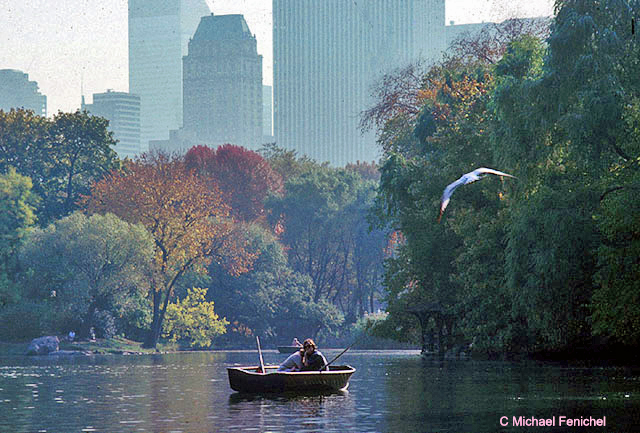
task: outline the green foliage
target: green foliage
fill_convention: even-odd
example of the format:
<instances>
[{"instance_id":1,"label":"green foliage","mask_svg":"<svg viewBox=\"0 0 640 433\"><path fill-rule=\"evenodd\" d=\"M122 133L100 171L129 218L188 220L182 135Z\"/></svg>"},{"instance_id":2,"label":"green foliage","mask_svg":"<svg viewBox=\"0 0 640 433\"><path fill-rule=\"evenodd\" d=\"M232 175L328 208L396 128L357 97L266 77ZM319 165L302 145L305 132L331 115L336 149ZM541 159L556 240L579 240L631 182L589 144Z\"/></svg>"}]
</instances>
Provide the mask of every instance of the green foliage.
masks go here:
<instances>
[{"instance_id":1,"label":"green foliage","mask_svg":"<svg viewBox=\"0 0 640 433\"><path fill-rule=\"evenodd\" d=\"M206 297L207 289L198 288L194 288L189 290L186 297L168 305L163 330L163 335L171 340L175 342L181 340L187 341L191 347L197 347L206 348L210 347L214 338L226 332L226 326L230 323L224 318L220 319L218 315L214 312L214 302L206 301Z\"/></svg>"},{"instance_id":2,"label":"green foliage","mask_svg":"<svg viewBox=\"0 0 640 433\"><path fill-rule=\"evenodd\" d=\"M31 110L13 110L9 112L0 111L0 172L6 172L10 166L15 168L21 175L30 177L33 183L33 190L41 199L37 208L38 222L43 226L78 209L78 201L80 197L89 193L91 185L102 178L109 171L121 167L113 147L116 143L111 132L107 131L108 121L103 118L92 116L85 112L65 113L60 112L51 119L35 115Z\"/></svg>"},{"instance_id":3,"label":"green foliage","mask_svg":"<svg viewBox=\"0 0 640 433\"><path fill-rule=\"evenodd\" d=\"M212 278L208 298L216 300L217 310L229 320L231 334L244 337L258 335L267 340L289 340L291 335L299 335L301 331L310 336L315 335L321 329L335 330L341 323L343 319L337 308L324 300L317 302L313 300L313 286L309 277L291 270L287 263L287 259L283 247L273 235L259 225L253 224L247 226L244 232L250 249L258 254L251 270L244 274L233 276L223 270L219 264L210 265L209 272Z\"/></svg>"},{"instance_id":4,"label":"green foliage","mask_svg":"<svg viewBox=\"0 0 640 433\"><path fill-rule=\"evenodd\" d=\"M533 36L529 35L525 35L513 41L509 44L505 53L496 66L495 71L497 75L504 76L511 76L517 79L522 79L528 77L538 77L542 72L544 48L542 42Z\"/></svg>"},{"instance_id":5,"label":"green foliage","mask_svg":"<svg viewBox=\"0 0 640 433\"><path fill-rule=\"evenodd\" d=\"M26 240L20 252L20 259L23 270L21 281L26 297L35 300L49 300L51 309L55 312L58 332L66 332L71 329L86 333L90 326L96 326L98 311L107 312L114 317L119 330L125 332L134 324L129 322L133 316L140 316L139 310L149 310L149 305L143 301L148 285L150 264L153 258L153 244L150 236L142 226L129 224L111 214L86 216L77 212L43 229L34 230Z\"/></svg>"},{"instance_id":6,"label":"green foliage","mask_svg":"<svg viewBox=\"0 0 640 433\"><path fill-rule=\"evenodd\" d=\"M640 255L640 204L637 199L640 186L640 178L637 173L633 173L625 188L612 190L602 200L601 213L598 217L597 222L604 238L598 249L598 264L595 280L598 286L593 295L593 326L597 335L612 338L620 342L627 342L635 345L640 344L640 266L638 259Z\"/></svg>"},{"instance_id":7,"label":"green foliage","mask_svg":"<svg viewBox=\"0 0 640 433\"><path fill-rule=\"evenodd\" d=\"M298 156L296 151L284 149L273 143L263 145L259 152L269 163L272 169L278 173L285 181L291 177L295 177L312 169L318 164L305 156Z\"/></svg>"},{"instance_id":8,"label":"green foliage","mask_svg":"<svg viewBox=\"0 0 640 433\"><path fill-rule=\"evenodd\" d=\"M30 179L17 173L13 167L10 167L7 173L0 175L0 242L2 242L0 248L4 255L13 254L19 241L23 238L29 227L34 225L36 220L34 210L37 202L37 198L31 191L32 187L32 183Z\"/></svg>"},{"instance_id":9,"label":"green foliage","mask_svg":"<svg viewBox=\"0 0 640 433\"><path fill-rule=\"evenodd\" d=\"M372 313L368 313L359 318L354 325L354 330L359 333L365 333L374 332L375 328L387 319L389 313L385 312L376 312Z\"/></svg>"},{"instance_id":10,"label":"green foliage","mask_svg":"<svg viewBox=\"0 0 640 433\"><path fill-rule=\"evenodd\" d=\"M566 174L565 182L557 182L552 189L546 185L530 195L526 201L520 201L514 206L511 223L507 231L506 283L510 293L512 319L520 322L523 341L519 345L528 350L564 347L588 338L590 331L586 321L589 313L587 307L592 291L591 274L595 264L594 252L598 242L598 234L589 208L584 205L597 202L591 191L576 185Z\"/></svg>"},{"instance_id":11,"label":"green foliage","mask_svg":"<svg viewBox=\"0 0 640 433\"><path fill-rule=\"evenodd\" d=\"M527 352L564 349L599 340L636 345L640 343L640 292L637 257L638 215L637 199L640 145L640 79L637 72L640 61L638 39L628 30L631 19L640 8L640 2L558 0L557 14L547 46L532 36L513 37L496 65L450 58L424 75L422 87L414 90L421 105L413 107L414 117L402 113L388 117L378 139L384 150L377 214L381 225L389 225L399 233L392 255L386 262L385 283L389 316L377 330L405 340L420 326L410 312L435 303L455 320L453 335L459 331L482 352ZM502 182L495 177L458 189L440 225L434 223L438 200L446 184L478 166L494 167L516 175L519 179Z\"/></svg>"},{"instance_id":12,"label":"green foliage","mask_svg":"<svg viewBox=\"0 0 640 433\"><path fill-rule=\"evenodd\" d=\"M32 184L30 179L17 173L13 167L9 167L7 174L0 174L0 307L19 301L19 295L14 285L16 266L16 256L17 250L30 229L35 223L35 206L38 198L31 192Z\"/></svg>"},{"instance_id":13,"label":"green foliage","mask_svg":"<svg viewBox=\"0 0 640 433\"><path fill-rule=\"evenodd\" d=\"M47 302L27 300L23 300L22 302L13 304L0 309L0 340L12 342L19 341L27 341L51 332L50 321L50 311Z\"/></svg>"},{"instance_id":14,"label":"green foliage","mask_svg":"<svg viewBox=\"0 0 640 433\"><path fill-rule=\"evenodd\" d=\"M34 179L36 192L40 195L41 189L39 189L41 176L46 174L48 141L48 129L51 123L47 118L35 115L33 110L13 109L8 112L0 110L0 172L5 173L12 167L19 173Z\"/></svg>"},{"instance_id":15,"label":"green foliage","mask_svg":"<svg viewBox=\"0 0 640 433\"><path fill-rule=\"evenodd\" d=\"M310 276L314 285L313 302L317 303L326 300L341 307L343 314L353 321L366 310L370 309L379 287L382 257L385 239L384 233L379 230L369 231L368 213L373 201L374 181L363 180L356 171L349 169L336 169L325 166L314 166L298 175L289 177L285 183L285 195L273 196L267 200L266 207L270 211L271 225L284 228L280 238L288 251L288 264L294 272Z\"/></svg>"}]
</instances>

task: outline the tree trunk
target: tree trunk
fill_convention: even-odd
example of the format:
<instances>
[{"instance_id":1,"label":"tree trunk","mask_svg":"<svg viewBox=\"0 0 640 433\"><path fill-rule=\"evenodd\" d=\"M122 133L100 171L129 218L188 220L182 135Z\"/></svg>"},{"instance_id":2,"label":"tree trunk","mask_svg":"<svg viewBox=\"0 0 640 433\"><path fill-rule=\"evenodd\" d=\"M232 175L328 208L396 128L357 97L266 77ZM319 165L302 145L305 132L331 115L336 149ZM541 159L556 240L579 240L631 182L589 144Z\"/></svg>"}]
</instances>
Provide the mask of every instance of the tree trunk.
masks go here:
<instances>
[{"instance_id":1,"label":"tree trunk","mask_svg":"<svg viewBox=\"0 0 640 433\"><path fill-rule=\"evenodd\" d=\"M143 346L146 348L151 348L155 349L157 345L159 338L158 325L160 321L160 310L161 292L154 289L153 296L153 318L151 326L147 335Z\"/></svg>"}]
</instances>

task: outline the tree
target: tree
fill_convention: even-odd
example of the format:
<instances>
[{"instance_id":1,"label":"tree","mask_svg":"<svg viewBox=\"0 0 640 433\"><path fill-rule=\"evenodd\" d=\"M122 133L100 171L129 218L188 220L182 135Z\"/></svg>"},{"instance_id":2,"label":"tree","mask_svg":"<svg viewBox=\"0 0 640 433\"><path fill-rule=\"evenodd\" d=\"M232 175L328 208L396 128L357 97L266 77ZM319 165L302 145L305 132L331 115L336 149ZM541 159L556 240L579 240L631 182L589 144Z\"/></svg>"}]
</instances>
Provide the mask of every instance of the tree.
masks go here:
<instances>
[{"instance_id":1,"label":"tree","mask_svg":"<svg viewBox=\"0 0 640 433\"><path fill-rule=\"evenodd\" d=\"M233 216L242 221L253 221L260 218L264 218L264 201L269 194L280 194L282 190L282 177L272 170L270 164L258 153L231 144L227 144L217 148L215 151L205 146L196 146L188 151L185 158L187 168L196 170L202 177L210 179L225 195Z\"/></svg>"},{"instance_id":2,"label":"tree","mask_svg":"<svg viewBox=\"0 0 640 433\"><path fill-rule=\"evenodd\" d=\"M48 130L51 122L46 118L35 114L32 110L12 109L8 112L0 110L0 172L5 173L12 167L19 173L32 179L36 193L40 194L40 182L46 172L48 141Z\"/></svg>"},{"instance_id":3,"label":"tree","mask_svg":"<svg viewBox=\"0 0 640 433\"><path fill-rule=\"evenodd\" d=\"M216 187L206 183L193 171L187 169L181 158L160 153L142 155L137 161L127 163L123 172L112 172L94 186L90 196L85 199L89 213L113 212L121 218L132 223L139 223L147 228L154 240L155 263L150 296L153 307L153 320L145 344L149 347L155 347L159 339L167 307L174 294L175 283L190 270L204 272L204 266L213 260L223 264L233 273L246 272L254 256L247 252L242 244L231 236L233 224L230 220L230 211Z\"/></svg>"},{"instance_id":4,"label":"tree","mask_svg":"<svg viewBox=\"0 0 640 433\"><path fill-rule=\"evenodd\" d=\"M163 335L169 337L171 341L187 340L191 347L197 347L206 348L211 346L212 339L226 332L226 327L229 323L225 318L219 319L219 317L214 311L214 302L205 300L206 298L207 289L197 288L191 288L188 292L186 297L168 305Z\"/></svg>"},{"instance_id":5,"label":"tree","mask_svg":"<svg viewBox=\"0 0 640 433\"><path fill-rule=\"evenodd\" d=\"M580 211L590 216L600 243L587 252L596 258L598 264L589 270L594 283L590 288L593 332L600 338L618 343L636 345L640 340L637 329L640 310L634 301L640 294L640 289L634 282L638 275L637 265L632 260L636 245L638 210L632 198L637 193L640 145L640 113L637 95L640 88L640 80L637 73L640 46L636 32L632 31L640 5L638 1L567 1L556 3L557 15L553 33L549 40L549 55L545 66L548 71L537 90L547 101L544 119L554 127L557 154L563 155L563 167L579 176L583 188L590 192L591 198L580 204Z\"/></svg>"},{"instance_id":6,"label":"tree","mask_svg":"<svg viewBox=\"0 0 640 433\"><path fill-rule=\"evenodd\" d=\"M251 251L255 252L257 257L250 271L238 276L231 275L214 262L210 265L209 272L212 276L211 285L208 295L209 299L216 299L217 310L231 322L231 330L234 335L244 337L258 335L266 341L284 340L303 331L308 335L314 335L321 329L334 329L341 323L342 317L335 307L326 302L313 303L313 287L309 277L292 271L288 265L284 249L275 236L266 229L256 224L251 224L237 231L237 235L246 238Z\"/></svg>"},{"instance_id":7,"label":"tree","mask_svg":"<svg viewBox=\"0 0 640 433\"><path fill-rule=\"evenodd\" d=\"M111 132L107 131L108 120L100 117L92 116L85 112L76 111L75 113L66 113L60 112L54 116L50 131L50 136L52 141L50 156L52 162L49 173L50 180L47 184L49 193L43 198L48 204L45 219L50 220L66 215L78 208L78 202L82 196L87 195L90 191L91 185L112 170L120 168L116 152L113 148L116 143Z\"/></svg>"},{"instance_id":8,"label":"tree","mask_svg":"<svg viewBox=\"0 0 640 433\"><path fill-rule=\"evenodd\" d=\"M479 61L484 64L493 65L501 61L509 45L515 40L524 36L528 36L538 40L545 40L549 35L551 21L543 18L517 18L513 17L498 23L487 23L480 32L475 34L463 33L451 43L449 49L451 56L473 62Z\"/></svg>"},{"instance_id":9,"label":"tree","mask_svg":"<svg viewBox=\"0 0 640 433\"><path fill-rule=\"evenodd\" d=\"M348 170L353 171L359 174L363 180L369 180L377 182L380 180L380 172L375 162L370 163L357 161L355 164L351 163L347 164L344 169Z\"/></svg>"},{"instance_id":10,"label":"tree","mask_svg":"<svg viewBox=\"0 0 640 433\"><path fill-rule=\"evenodd\" d=\"M637 73L639 46L630 28L639 2L558 0L548 46L528 32L513 32L496 50L478 49L483 44L472 44L424 74L420 87L414 85L405 99L417 104L406 111L391 96L368 115L380 125L380 145L384 148L378 211L382 222L401 232L403 241L387 262L388 318L394 326L414 326L400 314L416 303L441 303L460 320L462 329L475 348L486 351L531 351L569 349L592 342L593 334L618 343L637 344L638 286L631 283L638 272L634 263L637 212L630 199L638 191L639 107L636 94L640 83ZM443 186L474 167L494 165L519 177L514 183L482 182L460 189L441 226L430 223L428 208L436 209Z\"/></svg>"},{"instance_id":11,"label":"tree","mask_svg":"<svg viewBox=\"0 0 640 433\"><path fill-rule=\"evenodd\" d=\"M50 120L25 110L12 110L8 113L0 111L0 170L6 171L8 166L13 166L17 172L32 179L34 192L42 199L37 209L38 222L43 226L78 209L78 201L82 195L88 194L92 183L99 180L110 170L119 168L119 161L112 147L116 144L111 132L107 131L108 121L103 118L92 116L85 112L66 113L60 112Z\"/></svg>"},{"instance_id":12,"label":"tree","mask_svg":"<svg viewBox=\"0 0 640 433\"><path fill-rule=\"evenodd\" d=\"M38 199L32 192L32 184L30 179L17 173L13 167L9 167L8 173L0 175L0 307L17 301L18 295L14 283L17 266L16 259L17 251L30 229L36 223L35 208Z\"/></svg>"},{"instance_id":13,"label":"tree","mask_svg":"<svg viewBox=\"0 0 640 433\"><path fill-rule=\"evenodd\" d=\"M86 216L76 211L69 216L59 220L45 228L35 230L29 235L20 251L20 261L23 268L21 282L27 298L38 301L47 301L51 311L56 318L52 331L61 332L76 329L82 335L89 336L89 327L94 326L101 332L112 333L116 330L102 329L98 316L109 316L121 332L131 328L130 318L144 313L145 306L142 300L148 289L149 270L153 257L153 241L148 232L140 225L135 225L122 221L112 214Z\"/></svg>"},{"instance_id":14,"label":"tree","mask_svg":"<svg viewBox=\"0 0 640 433\"><path fill-rule=\"evenodd\" d=\"M382 298L381 293L383 273L383 267L387 237L386 231L372 225L370 220L374 203L376 189L378 184L373 182L365 182L358 193L358 197L346 213L352 216L350 228L352 251L351 265L352 273L352 294L347 311L353 318L361 317L367 312L374 313L378 302Z\"/></svg>"},{"instance_id":15,"label":"tree","mask_svg":"<svg viewBox=\"0 0 640 433\"><path fill-rule=\"evenodd\" d=\"M594 291L592 301L594 332L598 336L633 345L640 345L640 308L637 307L640 302L640 267L637 259L640 255L640 230L639 221L640 210L636 196L640 187L640 177L637 171L625 182L629 187L614 190L602 197L601 213L597 217L598 226L603 233L603 242L599 245L597 253L598 265L594 278L597 286Z\"/></svg>"},{"instance_id":16,"label":"tree","mask_svg":"<svg viewBox=\"0 0 640 433\"><path fill-rule=\"evenodd\" d=\"M288 248L288 262L294 271L310 276L313 282L315 291L313 299L316 303L322 298L331 299L339 294L343 287L348 286L351 245L347 245L351 227L347 222L347 208L355 200L360 177L353 172L322 167L318 167L297 177L288 179L285 185L285 195L281 197L271 196L266 205L271 213L271 225L282 224L284 230L281 236L282 241Z\"/></svg>"},{"instance_id":17,"label":"tree","mask_svg":"<svg viewBox=\"0 0 640 433\"><path fill-rule=\"evenodd\" d=\"M411 102L408 106L398 105L393 88L381 91L382 100L364 115L380 127L379 145L384 149L377 209L380 225L401 234L401 239L386 263L385 281L390 325L383 326L388 335L391 328L400 329L400 338L416 334L416 328L440 334L440 351L446 351L463 332L476 342L476 347L494 347L509 323L507 288L504 284L504 264L505 228L516 186L497 182L483 182L456 191L456 201L440 225L436 223L438 201L445 186L463 174L480 166L498 166L510 172L512 165L496 163L511 161L506 140L496 144L496 88L508 81L498 74L530 78L541 70L542 50L532 37L523 42L505 42L519 39L513 31L500 48L500 56L490 60L468 53L455 53L416 77L405 77L412 85L399 88L408 93L402 100Z\"/></svg>"},{"instance_id":18,"label":"tree","mask_svg":"<svg viewBox=\"0 0 640 433\"><path fill-rule=\"evenodd\" d=\"M269 163L274 171L280 175L284 183L290 178L298 176L307 171L311 170L317 163L306 156L299 156L296 151L284 149L279 147L274 143L263 145L259 152Z\"/></svg>"}]
</instances>

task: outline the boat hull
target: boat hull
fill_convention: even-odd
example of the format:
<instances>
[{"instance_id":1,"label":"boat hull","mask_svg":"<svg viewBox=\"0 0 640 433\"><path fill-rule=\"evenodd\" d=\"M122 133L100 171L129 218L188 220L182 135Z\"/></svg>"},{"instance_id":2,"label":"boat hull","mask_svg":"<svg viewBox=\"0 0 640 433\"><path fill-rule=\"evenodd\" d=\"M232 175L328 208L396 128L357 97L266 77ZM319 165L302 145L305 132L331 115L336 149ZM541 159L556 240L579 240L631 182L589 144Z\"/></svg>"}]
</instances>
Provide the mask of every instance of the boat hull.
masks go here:
<instances>
[{"instance_id":1,"label":"boat hull","mask_svg":"<svg viewBox=\"0 0 640 433\"><path fill-rule=\"evenodd\" d=\"M345 390L348 386L349 379L356 370L350 366L331 366L329 371L282 372L277 372L277 366L265 367L266 373L257 373L257 367L228 367L228 373L230 386L234 391L249 393L273 393L296 392L321 392Z\"/></svg>"}]
</instances>

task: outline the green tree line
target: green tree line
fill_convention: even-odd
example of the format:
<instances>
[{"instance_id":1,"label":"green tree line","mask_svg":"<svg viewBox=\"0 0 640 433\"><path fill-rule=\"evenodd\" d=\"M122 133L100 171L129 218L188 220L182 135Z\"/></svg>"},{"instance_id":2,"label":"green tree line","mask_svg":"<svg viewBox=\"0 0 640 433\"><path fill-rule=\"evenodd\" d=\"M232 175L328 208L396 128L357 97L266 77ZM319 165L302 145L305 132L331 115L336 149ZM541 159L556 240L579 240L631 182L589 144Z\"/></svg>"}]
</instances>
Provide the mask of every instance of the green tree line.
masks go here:
<instances>
[{"instance_id":1,"label":"green tree line","mask_svg":"<svg viewBox=\"0 0 640 433\"><path fill-rule=\"evenodd\" d=\"M213 148L198 145L182 156L151 152L132 160L119 160L114 150L116 145L105 119L83 112L59 113L48 120L28 110L0 111L0 217L2 224L0 272L0 339L21 341L45 334L65 334L72 329L84 338L93 329L98 337L125 336L155 347L160 337L197 347L209 347L213 344L240 345L257 335L269 342L289 342L292 336L321 338L350 332L356 321L379 307L385 237L381 230L369 230L367 215L377 188L377 167L364 163L336 169L299 156L292 152L267 145L260 154L231 144Z\"/></svg>"},{"instance_id":2,"label":"green tree line","mask_svg":"<svg viewBox=\"0 0 640 433\"><path fill-rule=\"evenodd\" d=\"M426 350L430 335L441 333L440 349L445 350L461 343L485 354L567 351L640 344L639 206L637 198L640 168L640 46L636 28L640 5L639 1L558 0L547 37L532 28L507 22L480 36L493 43L456 44L443 61L423 71L412 65L384 79L377 91L378 103L364 114L363 125L377 128L384 155L381 164L381 181L377 204L378 224L398 233L394 255L386 262L385 285L390 314L380 331L400 339L416 338L422 330ZM491 167L517 176L517 180L492 177L457 189L440 223L436 222L443 187L478 167ZM496 48L492 51L468 49L474 46ZM416 320L422 310L424 321Z\"/></svg>"}]
</instances>

